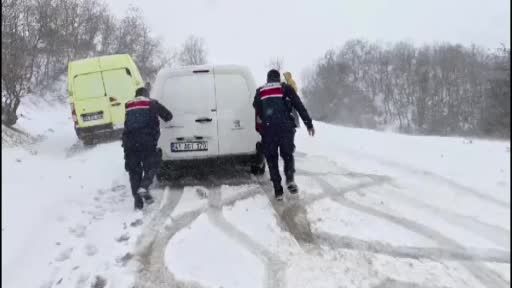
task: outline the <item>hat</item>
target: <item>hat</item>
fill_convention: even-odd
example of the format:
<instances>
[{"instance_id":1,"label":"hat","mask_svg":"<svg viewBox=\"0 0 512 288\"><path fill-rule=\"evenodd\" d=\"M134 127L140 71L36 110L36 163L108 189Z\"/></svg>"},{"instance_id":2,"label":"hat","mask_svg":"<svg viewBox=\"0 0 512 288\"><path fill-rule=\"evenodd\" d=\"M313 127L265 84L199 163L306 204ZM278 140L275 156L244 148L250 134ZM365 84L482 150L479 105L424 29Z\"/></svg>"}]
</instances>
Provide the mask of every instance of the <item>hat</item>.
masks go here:
<instances>
[{"instance_id":1,"label":"hat","mask_svg":"<svg viewBox=\"0 0 512 288\"><path fill-rule=\"evenodd\" d=\"M141 96L149 98L149 94L147 89L145 87L141 87L137 89L135 93L135 97Z\"/></svg>"},{"instance_id":2,"label":"hat","mask_svg":"<svg viewBox=\"0 0 512 288\"><path fill-rule=\"evenodd\" d=\"M280 73L279 71L275 69L272 69L268 71L267 76L267 82L280 82Z\"/></svg>"}]
</instances>

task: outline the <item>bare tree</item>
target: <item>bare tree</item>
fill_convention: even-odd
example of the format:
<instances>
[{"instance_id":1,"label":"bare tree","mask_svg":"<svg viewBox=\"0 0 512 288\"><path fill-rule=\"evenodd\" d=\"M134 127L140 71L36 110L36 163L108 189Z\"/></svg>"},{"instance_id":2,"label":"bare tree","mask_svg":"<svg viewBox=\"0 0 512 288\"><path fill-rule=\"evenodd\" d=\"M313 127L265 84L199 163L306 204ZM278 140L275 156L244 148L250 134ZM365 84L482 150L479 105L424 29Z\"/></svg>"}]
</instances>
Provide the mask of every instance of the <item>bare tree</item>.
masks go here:
<instances>
[{"instance_id":1,"label":"bare tree","mask_svg":"<svg viewBox=\"0 0 512 288\"><path fill-rule=\"evenodd\" d=\"M284 62L283 57L274 57L270 59L268 65L267 63L267 68L270 69L275 69L279 71L281 71L283 68L283 64Z\"/></svg>"},{"instance_id":2,"label":"bare tree","mask_svg":"<svg viewBox=\"0 0 512 288\"><path fill-rule=\"evenodd\" d=\"M303 93L313 116L320 120L364 127L395 125L403 132L413 133L417 132L441 135L487 135L509 137L510 129L510 48L503 47L495 52L491 53L475 46L467 47L446 43L417 48L410 44L404 42L383 46L356 39L348 41L339 51L329 50L315 66L314 71L305 82Z\"/></svg>"},{"instance_id":3,"label":"bare tree","mask_svg":"<svg viewBox=\"0 0 512 288\"><path fill-rule=\"evenodd\" d=\"M142 10L131 6L124 17L119 20L110 12L104 0L2 0L2 122L7 125L14 125L17 119L16 112L21 102L21 97L33 90L48 87L58 78L65 74L69 61L91 57L119 53L126 53L131 55L137 63L143 77L150 81L161 67L170 63L172 55L165 50L160 40L152 35L148 26L144 21Z\"/></svg>"},{"instance_id":4,"label":"bare tree","mask_svg":"<svg viewBox=\"0 0 512 288\"><path fill-rule=\"evenodd\" d=\"M207 63L207 55L205 46L204 39L191 35L185 41L178 55L178 63L184 66L193 65L201 65Z\"/></svg>"},{"instance_id":5,"label":"bare tree","mask_svg":"<svg viewBox=\"0 0 512 288\"><path fill-rule=\"evenodd\" d=\"M33 72L33 64L35 57L35 51L39 42L39 38L37 34L37 29L34 23L34 11L27 0L2 0L2 69L1 73L2 91L2 123L8 126L14 125L17 120L16 112L21 102L21 97L31 89L31 80Z\"/></svg>"}]
</instances>

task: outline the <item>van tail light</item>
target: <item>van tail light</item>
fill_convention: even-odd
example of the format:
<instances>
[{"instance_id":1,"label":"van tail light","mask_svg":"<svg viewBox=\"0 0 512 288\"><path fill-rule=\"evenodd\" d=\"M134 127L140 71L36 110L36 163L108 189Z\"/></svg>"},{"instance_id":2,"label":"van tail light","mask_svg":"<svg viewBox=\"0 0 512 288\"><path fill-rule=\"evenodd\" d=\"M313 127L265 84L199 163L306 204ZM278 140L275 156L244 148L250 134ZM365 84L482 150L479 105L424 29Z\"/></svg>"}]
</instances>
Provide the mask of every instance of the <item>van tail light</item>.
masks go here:
<instances>
[{"instance_id":1,"label":"van tail light","mask_svg":"<svg viewBox=\"0 0 512 288\"><path fill-rule=\"evenodd\" d=\"M72 117L75 127L79 126L78 125L78 119L77 117L75 108L73 103L70 104L71 108L71 111Z\"/></svg>"}]
</instances>

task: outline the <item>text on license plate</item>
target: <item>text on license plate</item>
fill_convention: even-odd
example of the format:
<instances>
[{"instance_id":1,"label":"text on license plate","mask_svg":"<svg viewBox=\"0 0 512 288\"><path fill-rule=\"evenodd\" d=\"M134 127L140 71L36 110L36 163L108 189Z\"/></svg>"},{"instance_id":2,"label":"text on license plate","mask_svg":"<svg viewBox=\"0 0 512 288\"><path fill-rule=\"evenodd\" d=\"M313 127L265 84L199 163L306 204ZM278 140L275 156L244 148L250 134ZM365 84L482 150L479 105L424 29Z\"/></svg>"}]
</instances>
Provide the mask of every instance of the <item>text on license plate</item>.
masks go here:
<instances>
[{"instance_id":1,"label":"text on license plate","mask_svg":"<svg viewBox=\"0 0 512 288\"><path fill-rule=\"evenodd\" d=\"M196 141L194 142L172 142L171 145L171 152L180 152L199 151L208 151L208 142L206 141Z\"/></svg>"},{"instance_id":2,"label":"text on license plate","mask_svg":"<svg viewBox=\"0 0 512 288\"><path fill-rule=\"evenodd\" d=\"M97 112L99 113L83 114L82 117L83 121L91 121L103 119L103 112Z\"/></svg>"}]
</instances>

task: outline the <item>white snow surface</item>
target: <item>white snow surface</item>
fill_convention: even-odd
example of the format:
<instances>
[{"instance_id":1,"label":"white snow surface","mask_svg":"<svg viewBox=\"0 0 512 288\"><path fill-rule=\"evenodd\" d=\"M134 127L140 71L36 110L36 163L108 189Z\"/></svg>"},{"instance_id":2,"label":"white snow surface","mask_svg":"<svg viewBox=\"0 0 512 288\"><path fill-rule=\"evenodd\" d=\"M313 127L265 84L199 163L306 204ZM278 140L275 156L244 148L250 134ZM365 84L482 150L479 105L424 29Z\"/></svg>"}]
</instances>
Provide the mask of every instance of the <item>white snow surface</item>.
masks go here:
<instances>
[{"instance_id":1,"label":"white snow surface","mask_svg":"<svg viewBox=\"0 0 512 288\"><path fill-rule=\"evenodd\" d=\"M176 208L173 210L172 217L177 217L182 215L185 213L189 212L206 207L208 203L207 198L206 199L208 192L205 188L201 187L193 186L195 187L185 187L183 193L181 200L178 204Z\"/></svg>"},{"instance_id":2,"label":"white snow surface","mask_svg":"<svg viewBox=\"0 0 512 288\"><path fill-rule=\"evenodd\" d=\"M344 207L329 199L323 199L310 206L308 210L308 215L315 231L320 232L334 233L340 235L349 236L368 241L377 241L389 244L416 247L432 247L437 246L434 242L405 228L375 216L369 215L352 208ZM388 233L391 229L394 233Z\"/></svg>"},{"instance_id":3,"label":"white snow surface","mask_svg":"<svg viewBox=\"0 0 512 288\"><path fill-rule=\"evenodd\" d=\"M131 253L142 228L129 225L138 219L142 220L142 213L134 213L128 178L124 170L123 155L119 142L99 145L93 149L87 149L73 153L73 146L80 150L75 136L68 106L64 104L51 105L38 100L36 105L26 101L22 111L24 115L15 126L33 135L42 135L42 142L26 147L14 147L2 149L2 286L15 288L34 287L53 287L59 283L60 287L90 287L98 277L107 279L108 287L128 287L134 278L134 268L129 262L125 267L121 260L127 253Z\"/></svg>"},{"instance_id":4,"label":"white snow surface","mask_svg":"<svg viewBox=\"0 0 512 288\"><path fill-rule=\"evenodd\" d=\"M510 205L510 141L487 140L471 138L428 136L415 136L361 129L340 127L334 125L316 122L316 129L318 133L313 139L309 139L303 128L297 134L297 150L312 156L318 155L326 157L353 171L399 176L414 174L424 175L439 182L451 182L474 189L481 193ZM408 180L402 176L400 180Z\"/></svg>"},{"instance_id":5,"label":"white snow surface","mask_svg":"<svg viewBox=\"0 0 512 288\"><path fill-rule=\"evenodd\" d=\"M277 216L270 205L269 200L262 195L258 195L253 198L243 200L232 206L228 206L224 208L223 212L227 220L235 226L239 230L246 234L260 245L267 248L273 253L278 255L284 259L289 258L300 250L300 248L296 240L280 228L277 222Z\"/></svg>"},{"instance_id":6,"label":"white snow surface","mask_svg":"<svg viewBox=\"0 0 512 288\"><path fill-rule=\"evenodd\" d=\"M315 123L317 135L311 139L302 127L296 135L296 180L301 190L299 200L286 197L284 203L273 203L272 192L259 185L268 183L268 174L250 184L211 188L207 185L173 188L162 197L162 188L152 189L157 202L142 212L135 212L119 140L86 148L77 142L67 104L52 104L32 99L24 99L21 110L24 116L15 127L35 137L37 143L2 148L2 287L12 288L53 287L131 287L141 279L161 279L152 265L164 265L170 279L203 287L510 287L510 142L456 137L411 136ZM173 233L160 251L152 242L180 225L190 221ZM177 283L162 283L147 281L146 287L175 287ZM154 256L147 258L138 254L147 253Z\"/></svg>"},{"instance_id":7,"label":"white snow surface","mask_svg":"<svg viewBox=\"0 0 512 288\"><path fill-rule=\"evenodd\" d=\"M236 287L262 287L264 271L264 267L257 257L245 250L237 243L224 234L211 224L205 214L203 214L187 228L182 230L174 237L170 241L165 252L166 265L182 280L192 281L196 281L207 287L223 287L227 288Z\"/></svg>"}]
</instances>

